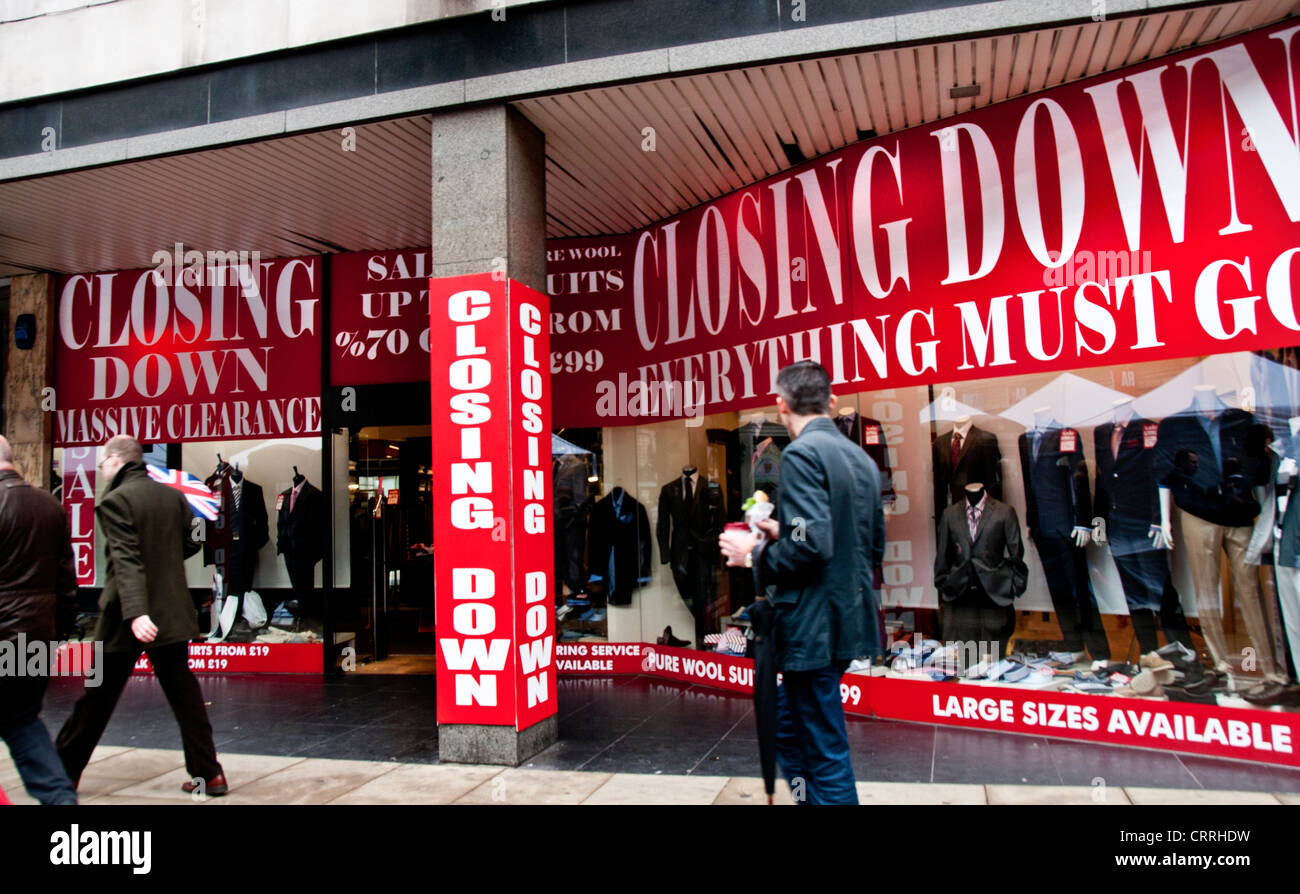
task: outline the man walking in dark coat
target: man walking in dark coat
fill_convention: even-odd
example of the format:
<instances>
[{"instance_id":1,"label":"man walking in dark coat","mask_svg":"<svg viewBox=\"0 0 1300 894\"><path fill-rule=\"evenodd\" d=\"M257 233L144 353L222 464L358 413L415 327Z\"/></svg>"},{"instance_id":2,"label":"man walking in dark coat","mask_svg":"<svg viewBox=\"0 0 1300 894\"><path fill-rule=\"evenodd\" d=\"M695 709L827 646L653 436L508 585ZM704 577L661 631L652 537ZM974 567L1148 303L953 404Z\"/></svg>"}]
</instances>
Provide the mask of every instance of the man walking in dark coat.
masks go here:
<instances>
[{"instance_id":1,"label":"man walking in dark coat","mask_svg":"<svg viewBox=\"0 0 1300 894\"><path fill-rule=\"evenodd\" d=\"M77 586L68 527L64 510L52 495L26 483L14 467L10 443L0 435L0 642L26 637L26 643L49 643L72 626L75 619ZM4 739L29 795L43 804L77 804L77 796L39 714L48 681L46 674L0 675L0 738Z\"/></svg>"},{"instance_id":2,"label":"man walking in dark coat","mask_svg":"<svg viewBox=\"0 0 1300 894\"><path fill-rule=\"evenodd\" d=\"M778 667L784 674L778 704L778 757L796 798L811 804L858 804L840 690L841 676L852 659L877 652L880 646L871 595L874 571L881 563L885 543L880 475L871 457L839 433L831 417L835 404L826 370L818 363L803 360L780 371L776 380L778 412L793 441L782 453L780 497L776 521L761 523L768 538L762 541L745 531L724 531L719 544L730 565L759 566L766 582L774 584L774 630Z\"/></svg>"},{"instance_id":3,"label":"man walking in dark coat","mask_svg":"<svg viewBox=\"0 0 1300 894\"><path fill-rule=\"evenodd\" d=\"M191 779L181 789L216 796L227 792L227 783L216 754L211 728L198 682L188 667L188 643L199 636L196 611L186 584L183 560L200 549L188 503L179 492L152 480L145 469L141 445L132 438L117 435L102 448L99 469L110 483L95 512L105 547L107 567L99 603L100 615L94 638L104 642L104 666L101 686L87 689L60 731L56 745L69 776L76 782L89 761L141 651L145 651L181 730L186 767Z\"/></svg>"}]
</instances>

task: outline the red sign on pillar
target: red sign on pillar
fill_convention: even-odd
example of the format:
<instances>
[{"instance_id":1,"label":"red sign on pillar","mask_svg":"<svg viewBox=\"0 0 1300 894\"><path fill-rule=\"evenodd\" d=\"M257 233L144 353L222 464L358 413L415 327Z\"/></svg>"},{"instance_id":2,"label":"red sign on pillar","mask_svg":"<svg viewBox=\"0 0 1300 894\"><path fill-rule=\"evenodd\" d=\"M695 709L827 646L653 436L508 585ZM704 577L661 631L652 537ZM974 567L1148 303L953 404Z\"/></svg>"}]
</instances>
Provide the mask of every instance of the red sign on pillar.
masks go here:
<instances>
[{"instance_id":1,"label":"red sign on pillar","mask_svg":"<svg viewBox=\"0 0 1300 894\"><path fill-rule=\"evenodd\" d=\"M433 462L438 708L438 723L509 725L522 730L555 713L554 621L550 575L553 564L551 520L548 302L545 296L514 281L496 281L491 274L431 279L429 289Z\"/></svg>"}]
</instances>

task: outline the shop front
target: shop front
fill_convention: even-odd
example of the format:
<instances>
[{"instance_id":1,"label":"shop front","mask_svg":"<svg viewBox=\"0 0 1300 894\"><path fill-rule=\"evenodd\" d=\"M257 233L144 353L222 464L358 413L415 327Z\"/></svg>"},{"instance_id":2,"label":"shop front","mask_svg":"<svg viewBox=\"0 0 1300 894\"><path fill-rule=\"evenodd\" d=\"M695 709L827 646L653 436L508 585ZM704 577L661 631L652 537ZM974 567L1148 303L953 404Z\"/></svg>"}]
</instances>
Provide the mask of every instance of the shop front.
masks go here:
<instances>
[{"instance_id":1,"label":"shop front","mask_svg":"<svg viewBox=\"0 0 1300 894\"><path fill-rule=\"evenodd\" d=\"M549 346L538 374L549 396L549 470L541 496L552 545L544 560L547 622L510 633L512 647L551 638L537 660L567 674L645 673L745 692L752 684L746 609L759 597L747 572L722 565L716 536L758 494L779 505L786 432L774 410L775 373L793 360L816 359L832 373L836 425L881 468L887 541L870 608L888 651L856 661L842 689L849 712L1299 764L1295 660L1300 647L1299 510L1289 503L1300 459L1300 327L1293 298L1300 241L1300 162L1294 104L1295 25L1267 29L846 147L634 233L548 242ZM465 557L439 540L456 498L486 484L439 473L506 442L471 442L445 419L450 364L494 349L445 313L453 295L423 248L252 261L232 284L205 258L172 283L148 270L65 277L57 285L56 461L73 525L83 586L95 585L93 445L122 430L153 446L157 474L194 489L195 531L207 544L187 572L213 632L193 655L203 671L447 670L446 626L461 597L443 571ZM527 509L482 529L488 553L531 529ZM533 617L534 578L511 579L521 618ZM987 551L974 586L965 557L974 543ZM528 362L511 345L500 361L513 377ZM516 430L500 430L521 458L534 448ZM511 484L536 503L531 477ZM513 411L528 395L501 394Z\"/></svg>"},{"instance_id":2,"label":"shop front","mask_svg":"<svg viewBox=\"0 0 1300 894\"><path fill-rule=\"evenodd\" d=\"M557 652L561 673L645 673L743 692L750 686L746 610L756 597L749 574L722 565L716 535L759 490L779 505L781 452L790 443L773 405L776 371L797 359L817 359L832 374L836 425L881 468L887 542L873 597L888 653L855 661L841 690L850 713L1178 750L1295 765L1300 703L1292 493L1300 451L1300 370L1295 349L1300 164L1293 107L1296 26L1273 28L845 148L629 235L551 244L553 418L571 451L555 456Z\"/></svg>"}]
</instances>

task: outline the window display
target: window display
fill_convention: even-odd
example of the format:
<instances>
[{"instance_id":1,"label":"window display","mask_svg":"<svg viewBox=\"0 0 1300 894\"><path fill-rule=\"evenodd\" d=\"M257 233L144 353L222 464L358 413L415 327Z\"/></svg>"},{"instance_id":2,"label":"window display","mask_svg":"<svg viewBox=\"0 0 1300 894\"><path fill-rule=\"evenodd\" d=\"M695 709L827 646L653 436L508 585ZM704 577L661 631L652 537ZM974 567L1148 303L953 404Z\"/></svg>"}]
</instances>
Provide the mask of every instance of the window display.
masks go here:
<instances>
[{"instance_id":1,"label":"window display","mask_svg":"<svg viewBox=\"0 0 1300 894\"><path fill-rule=\"evenodd\" d=\"M1296 354L1238 353L839 395L833 422L881 468L887 543L872 587L887 657L854 663L855 673L1234 705L1288 705L1295 700L1294 651L1300 641L1300 514L1290 500L1300 469L1300 417L1290 395L1300 395L1296 370L1271 358ZM791 440L770 411L748 411L587 431L591 453L582 463L600 496L574 526L587 524L585 588L601 591L610 568L609 628L568 634L571 639L601 637L735 652L754 598L750 574L723 566L715 548L718 527L743 519L742 503L761 490L780 508L782 457ZM613 538L625 526L622 552Z\"/></svg>"},{"instance_id":2,"label":"window display","mask_svg":"<svg viewBox=\"0 0 1300 894\"><path fill-rule=\"evenodd\" d=\"M294 584L296 569L280 557L290 552L295 536L292 528L286 530L284 518L297 477L303 481L300 498L307 488L305 471L317 476L321 465L321 439L303 438L256 441L191 442L179 446L180 467L197 477L208 474L203 483L212 493L214 505L203 526L205 542L202 554L187 561L187 582L192 591L211 594L202 600L209 621L206 641L216 643L321 643L323 633L323 598L308 596L305 603ZM314 487L310 502L299 507L298 518L312 517L303 527L316 533L316 563L326 553L329 519L320 490ZM310 594L319 584L319 569L308 566L314 577L304 588Z\"/></svg>"}]
</instances>

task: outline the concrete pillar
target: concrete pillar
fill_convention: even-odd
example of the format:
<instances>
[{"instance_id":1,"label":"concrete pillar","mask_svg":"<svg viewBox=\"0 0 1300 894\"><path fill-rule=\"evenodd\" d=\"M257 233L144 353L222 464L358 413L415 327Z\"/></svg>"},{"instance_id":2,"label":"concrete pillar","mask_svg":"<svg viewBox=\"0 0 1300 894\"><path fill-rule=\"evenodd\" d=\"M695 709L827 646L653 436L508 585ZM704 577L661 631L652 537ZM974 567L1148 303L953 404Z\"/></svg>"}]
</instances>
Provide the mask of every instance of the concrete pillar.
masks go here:
<instances>
[{"instance_id":1,"label":"concrete pillar","mask_svg":"<svg viewBox=\"0 0 1300 894\"><path fill-rule=\"evenodd\" d=\"M549 394L546 326L545 159L543 135L517 112L502 105L434 114L432 126L432 226L430 304L435 492L435 567L439 646L439 760L516 766L557 741L550 531L549 397L530 427L521 412L520 375L530 366ZM491 421L477 427L470 441L448 417L449 368L463 348L491 364ZM491 465L493 511L497 516L491 529L468 530L452 522L452 503L467 490L438 482L452 467L466 468L471 453L473 466ZM452 310L453 295L472 288L485 303L481 308ZM524 518L528 502L544 505L546 531L541 533ZM474 627L482 621L491 631L470 637L453 624L454 609ZM545 495L540 501L522 482L544 467ZM482 662L467 658L476 646L502 647L509 642L509 651L481 652ZM476 596L490 575L496 595ZM495 628L479 614L465 615L481 607L495 618ZM489 672L501 656L508 656L504 672ZM529 435L541 418L547 430ZM486 681L493 694L480 698ZM539 672L538 655L550 666Z\"/></svg>"},{"instance_id":2,"label":"concrete pillar","mask_svg":"<svg viewBox=\"0 0 1300 894\"><path fill-rule=\"evenodd\" d=\"M546 285L545 186L545 147L543 134L517 112L504 106L493 106L433 115L432 261L434 278L497 271L544 293Z\"/></svg>"},{"instance_id":3,"label":"concrete pillar","mask_svg":"<svg viewBox=\"0 0 1300 894\"><path fill-rule=\"evenodd\" d=\"M44 489L49 489L52 454L53 414L43 407L44 389L53 385L54 326L55 322L54 277L48 273L12 277L10 284L9 317L10 343L8 347L4 391L6 403L5 434L13 448L17 468L30 483ZM35 342L29 350L18 350L11 339L15 323L20 314L34 314L36 323Z\"/></svg>"}]
</instances>

